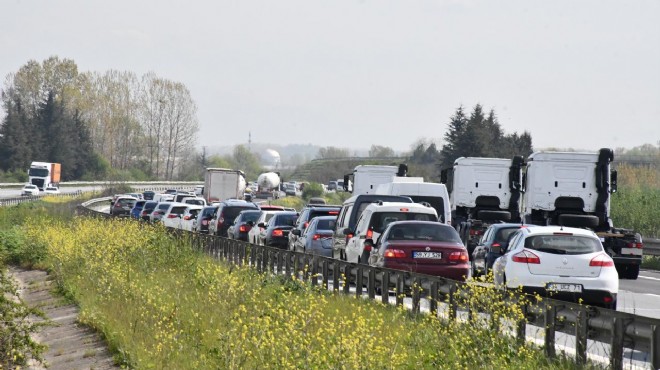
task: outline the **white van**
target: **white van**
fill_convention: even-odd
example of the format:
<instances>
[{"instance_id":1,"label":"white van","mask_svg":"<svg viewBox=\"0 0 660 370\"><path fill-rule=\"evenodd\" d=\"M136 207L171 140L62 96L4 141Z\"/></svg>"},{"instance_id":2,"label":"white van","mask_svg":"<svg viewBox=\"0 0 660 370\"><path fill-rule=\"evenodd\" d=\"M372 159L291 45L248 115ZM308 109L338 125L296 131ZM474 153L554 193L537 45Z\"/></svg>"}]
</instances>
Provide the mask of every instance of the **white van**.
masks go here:
<instances>
[{"instance_id":1,"label":"white van","mask_svg":"<svg viewBox=\"0 0 660 370\"><path fill-rule=\"evenodd\" d=\"M367 264L371 252L371 248L365 249L364 243L365 239L371 239L375 242L390 222L409 220L424 221L437 221L438 219L436 210L432 207L416 203L392 202L380 202L369 204L362 213L356 225L354 233L346 245L345 253L347 261ZM345 234L353 233L353 230L346 228L344 231Z\"/></svg>"},{"instance_id":2,"label":"white van","mask_svg":"<svg viewBox=\"0 0 660 370\"><path fill-rule=\"evenodd\" d=\"M447 224L451 224L451 208L448 191L446 185L438 183L424 182L423 178L415 177L393 177L392 182L378 185L374 194L387 195L397 195L410 197L414 202L419 203L427 202L436 210L440 222Z\"/></svg>"}]
</instances>

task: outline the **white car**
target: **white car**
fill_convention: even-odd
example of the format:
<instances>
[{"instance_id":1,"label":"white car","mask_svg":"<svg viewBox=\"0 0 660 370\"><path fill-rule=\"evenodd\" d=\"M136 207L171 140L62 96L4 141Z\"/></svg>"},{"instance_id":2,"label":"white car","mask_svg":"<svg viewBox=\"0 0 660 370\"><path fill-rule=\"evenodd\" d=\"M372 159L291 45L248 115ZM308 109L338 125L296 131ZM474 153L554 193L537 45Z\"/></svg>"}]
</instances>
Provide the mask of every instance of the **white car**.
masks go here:
<instances>
[{"instance_id":1,"label":"white car","mask_svg":"<svg viewBox=\"0 0 660 370\"><path fill-rule=\"evenodd\" d=\"M161 221L162 225L166 227L174 228L178 228L179 224L184 212L188 205L181 203L171 202L168 207L163 214Z\"/></svg>"},{"instance_id":2,"label":"white car","mask_svg":"<svg viewBox=\"0 0 660 370\"><path fill-rule=\"evenodd\" d=\"M380 235L385 229L389 223L397 221L413 220L420 221L437 221L438 219L436 210L432 207L416 203L390 202L379 202L370 204L365 208L356 224L355 230L351 230L347 228L343 231L344 235L352 235L346 245L346 260L350 262L361 263L367 264L371 253L370 247L365 249L364 242L366 239L370 239L375 243Z\"/></svg>"},{"instance_id":3,"label":"white car","mask_svg":"<svg viewBox=\"0 0 660 370\"><path fill-rule=\"evenodd\" d=\"M264 245L265 234L266 230L266 226L265 226L268 222L276 213L282 211L262 211L259 217L252 227L248 233L248 242L259 245Z\"/></svg>"},{"instance_id":4,"label":"white car","mask_svg":"<svg viewBox=\"0 0 660 370\"><path fill-rule=\"evenodd\" d=\"M188 231L193 231L193 227L199 213L204 207L200 205L188 204L184 211L180 219L178 228Z\"/></svg>"},{"instance_id":5,"label":"white car","mask_svg":"<svg viewBox=\"0 0 660 370\"><path fill-rule=\"evenodd\" d=\"M45 194L60 194L60 192L58 188L53 186L49 186L45 188L44 191Z\"/></svg>"},{"instance_id":6,"label":"white car","mask_svg":"<svg viewBox=\"0 0 660 370\"><path fill-rule=\"evenodd\" d=\"M39 188L35 185L31 184L27 184L22 188L21 195L24 196L35 196L39 195Z\"/></svg>"},{"instance_id":7,"label":"white car","mask_svg":"<svg viewBox=\"0 0 660 370\"><path fill-rule=\"evenodd\" d=\"M613 260L605 251L598 236L589 230L556 226L532 226L521 228L511 239L504 255L496 260L493 266L494 277L496 285L513 289L521 287L524 292L560 299L576 301L581 300L585 303L616 309L619 286L619 278Z\"/></svg>"},{"instance_id":8,"label":"white car","mask_svg":"<svg viewBox=\"0 0 660 370\"><path fill-rule=\"evenodd\" d=\"M200 197L185 197L181 202L186 204L197 205L202 206L203 207L207 205L207 203L205 199Z\"/></svg>"}]
</instances>

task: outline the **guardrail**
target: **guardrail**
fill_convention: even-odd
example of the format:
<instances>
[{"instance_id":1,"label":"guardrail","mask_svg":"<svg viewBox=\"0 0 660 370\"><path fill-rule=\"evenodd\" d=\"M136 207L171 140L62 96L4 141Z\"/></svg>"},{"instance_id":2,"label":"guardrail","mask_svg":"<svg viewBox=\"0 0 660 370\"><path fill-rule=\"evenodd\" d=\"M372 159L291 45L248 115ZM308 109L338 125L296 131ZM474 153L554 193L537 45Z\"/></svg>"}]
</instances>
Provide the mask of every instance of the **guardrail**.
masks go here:
<instances>
[{"instance_id":1,"label":"guardrail","mask_svg":"<svg viewBox=\"0 0 660 370\"><path fill-rule=\"evenodd\" d=\"M469 294L468 284L443 278L384 268L378 268L315 255L250 244L245 242L177 230L172 230L179 237L188 238L196 248L212 257L237 265L249 265L264 273L290 275L304 270L309 273L302 278L314 285L323 284L327 287L331 281L333 291L376 300L377 291L388 292L392 286L396 292L411 292L412 312L418 315L423 297L428 297L430 312L439 315L439 302L448 305L448 319L456 320L461 312L470 318L474 316L474 307L461 306L461 295ZM544 329L544 350L546 355L551 358L556 356L556 333L560 332L575 336L576 361L582 365L587 361L587 340L610 344L610 365L614 370L622 369L624 363L623 354L625 349L647 353L653 370L660 368L660 320L607 309L544 298L540 303L533 304L538 301L520 294L514 300L521 304L527 320L515 323L515 336L520 343L526 341L526 325L536 326ZM108 218L112 216L80 206L76 212L81 215ZM385 293L381 298L383 303L390 303L389 294ZM396 296L396 305L403 305L403 295Z\"/></svg>"},{"instance_id":2,"label":"guardrail","mask_svg":"<svg viewBox=\"0 0 660 370\"><path fill-rule=\"evenodd\" d=\"M660 239L644 238L643 237L644 246L643 251L644 255L656 256L660 256Z\"/></svg>"},{"instance_id":3,"label":"guardrail","mask_svg":"<svg viewBox=\"0 0 660 370\"><path fill-rule=\"evenodd\" d=\"M35 196L25 196L10 198L6 198L0 199L0 206L10 206L15 205L26 202L30 202L34 201L39 200L46 196L65 197L74 197L78 196L83 192L79 191L69 193L51 194L42 194Z\"/></svg>"}]
</instances>

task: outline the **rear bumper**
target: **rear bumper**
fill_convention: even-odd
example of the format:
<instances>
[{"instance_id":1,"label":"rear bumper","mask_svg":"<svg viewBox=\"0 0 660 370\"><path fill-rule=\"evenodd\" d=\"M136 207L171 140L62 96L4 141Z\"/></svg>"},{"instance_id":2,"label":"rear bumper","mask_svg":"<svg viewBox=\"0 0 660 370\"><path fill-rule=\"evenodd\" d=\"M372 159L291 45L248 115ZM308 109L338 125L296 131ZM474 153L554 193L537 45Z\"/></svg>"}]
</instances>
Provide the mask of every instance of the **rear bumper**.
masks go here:
<instances>
[{"instance_id":1,"label":"rear bumper","mask_svg":"<svg viewBox=\"0 0 660 370\"><path fill-rule=\"evenodd\" d=\"M616 265L640 265L642 261L642 257L641 255L639 256L612 256L613 260Z\"/></svg>"},{"instance_id":2,"label":"rear bumper","mask_svg":"<svg viewBox=\"0 0 660 370\"><path fill-rule=\"evenodd\" d=\"M459 281L465 281L469 274L470 268L470 264L440 265L415 265L386 261L384 267L389 268L408 271L423 274L443 277Z\"/></svg>"},{"instance_id":3,"label":"rear bumper","mask_svg":"<svg viewBox=\"0 0 660 370\"><path fill-rule=\"evenodd\" d=\"M288 249L288 236L284 237L271 237L267 239L265 244L268 246L272 246L277 247L283 249Z\"/></svg>"},{"instance_id":4,"label":"rear bumper","mask_svg":"<svg viewBox=\"0 0 660 370\"><path fill-rule=\"evenodd\" d=\"M529 294L535 295L537 294L543 297L573 302L582 302L591 305L603 305L617 300L617 293L601 290L585 290L581 293L574 293L562 292L548 291L544 288L536 287L523 287L523 292Z\"/></svg>"}]
</instances>

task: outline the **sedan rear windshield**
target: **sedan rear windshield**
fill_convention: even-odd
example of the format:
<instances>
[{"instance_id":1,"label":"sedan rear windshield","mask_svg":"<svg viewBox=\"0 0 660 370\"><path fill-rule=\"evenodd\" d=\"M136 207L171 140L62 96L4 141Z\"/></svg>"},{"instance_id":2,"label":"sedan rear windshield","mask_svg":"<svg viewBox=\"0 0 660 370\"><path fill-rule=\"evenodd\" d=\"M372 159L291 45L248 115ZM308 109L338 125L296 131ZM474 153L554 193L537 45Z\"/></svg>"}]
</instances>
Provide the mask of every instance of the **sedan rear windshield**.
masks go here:
<instances>
[{"instance_id":1,"label":"sedan rear windshield","mask_svg":"<svg viewBox=\"0 0 660 370\"><path fill-rule=\"evenodd\" d=\"M538 235L528 237L525 241L525 248L542 252L554 254L576 255L592 253L604 250L603 249L602 245L598 239L584 236L566 235L558 235Z\"/></svg>"},{"instance_id":2,"label":"sedan rear windshield","mask_svg":"<svg viewBox=\"0 0 660 370\"><path fill-rule=\"evenodd\" d=\"M241 221L244 222L253 221L251 222L256 222L260 215L260 212L245 212L247 213L242 213L241 217Z\"/></svg>"},{"instance_id":3,"label":"sedan rear windshield","mask_svg":"<svg viewBox=\"0 0 660 370\"><path fill-rule=\"evenodd\" d=\"M157 202L146 202L144 206L144 210L153 210L157 204Z\"/></svg>"},{"instance_id":4,"label":"sedan rear windshield","mask_svg":"<svg viewBox=\"0 0 660 370\"><path fill-rule=\"evenodd\" d=\"M372 227L375 232L382 233L385 228L392 222L409 220L422 221L437 221L437 218L432 214L423 213L405 212L376 212L372 214L369 227Z\"/></svg>"},{"instance_id":5,"label":"sedan rear windshield","mask_svg":"<svg viewBox=\"0 0 660 370\"><path fill-rule=\"evenodd\" d=\"M495 242L503 243L508 241L510 236L514 233L519 230L519 227L514 227L512 228L502 228L498 230L495 236Z\"/></svg>"},{"instance_id":6,"label":"sedan rear windshield","mask_svg":"<svg viewBox=\"0 0 660 370\"><path fill-rule=\"evenodd\" d=\"M241 211L255 209L255 207L238 207L232 206L234 207L224 207L222 211L222 216L225 220L225 223L230 222L228 223L234 222L234 221L237 216Z\"/></svg>"},{"instance_id":7,"label":"sedan rear windshield","mask_svg":"<svg viewBox=\"0 0 660 370\"><path fill-rule=\"evenodd\" d=\"M291 214L289 215L277 215L275 221L275 226L293 226L297 218L297 214Z\"/></svg>"},{"instance_id":8,"label":"sedan rear windshield","mask_svg":"<svg viewBox=\"0 0 660 370\"><path fill-rule=\"evenodd\" d=\"M456 230L448 226L428 224L403 224L394 226L389 231L387 240L406 240L429 241L448 242L461 243L460 237Z\"/></svg>"},{"instance_id":9,"label":"sedan rear windshield","mask_svg":"<svg viewBox=\"0 0 660 370\"><path fill-rule=\"evenodd\" d=\"M326 219L321 219L317 222L316 229L319 230L333 230L335 227L336 220Z\"/></svg>"},{"instance_id":10,"label":"sedan rear windshield","mask_svg":"<svg viewBox=\"0 0 660 370\"><path fill-rule=\"evenodd\" d=\"M176 206L171 208L170 214L175 214L180 215L184 213L187 207L185 206Z\"/></svg>"}]
</instances>

